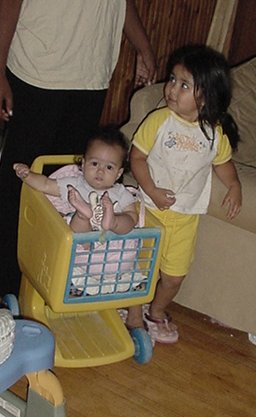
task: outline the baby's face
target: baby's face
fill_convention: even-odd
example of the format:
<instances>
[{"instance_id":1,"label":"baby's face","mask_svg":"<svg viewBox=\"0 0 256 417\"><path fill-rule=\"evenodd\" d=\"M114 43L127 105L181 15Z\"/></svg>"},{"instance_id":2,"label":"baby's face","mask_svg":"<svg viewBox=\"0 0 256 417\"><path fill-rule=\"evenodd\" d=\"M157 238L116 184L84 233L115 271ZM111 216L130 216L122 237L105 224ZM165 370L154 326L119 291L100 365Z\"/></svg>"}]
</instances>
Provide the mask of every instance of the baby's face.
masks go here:
<instances>
[{"instance_id":1,"label":"baby's face","mask_svg":"<svg viewBox=\"0 0 256 417\"><path fill-rule=\"evenodd\" d=\"M84 176L86 180L90 186L97 190L104 190L109 188L113 186L113 185L122 174L123 172L123 168L121 168L122 162L122 150L120 146L114 145L114 146L106 144L100 140L95 140L89 148L84 158L83 165L83 170Z\"/></svg>"},{"instance_id":2,"label":"baby's face","mask_svg":"<svg viewBox=\"0 0 256 417\"><path fill-rule=\"evenodd\" d=\"M165 97L168 108L174 112L183 119L190 122L195 122L198 118L198 104L195 99L194 92L194 80L192 74L186 70L184 66L178 64L174 66L174 67L170 75L170 78L165 87Z\"/></svg>"}]
</instances>

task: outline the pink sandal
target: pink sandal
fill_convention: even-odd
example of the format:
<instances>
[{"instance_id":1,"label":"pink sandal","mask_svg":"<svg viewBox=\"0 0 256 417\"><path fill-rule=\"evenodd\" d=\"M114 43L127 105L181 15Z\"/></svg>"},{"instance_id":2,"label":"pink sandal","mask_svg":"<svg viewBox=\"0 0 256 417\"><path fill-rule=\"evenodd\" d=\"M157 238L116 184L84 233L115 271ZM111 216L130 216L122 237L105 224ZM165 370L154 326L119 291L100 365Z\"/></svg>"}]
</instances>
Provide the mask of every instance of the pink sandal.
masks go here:
<instances>
[{"instance_id":1,"label":"pink sandal","mask_svg":"<svg viewBox=\"0 0 256 417\"><path fill-rule=\"evenodd\" d=\"M178 334L177 328L173 328L174 326L171 327L170 324L172 320L170 316L168 316L164 319L159 319L153 318L148 314L147 313L144 315L144 319L148 327L148 331L152 339L153 339L157 342L161 343L165 343L172 344L177 342L179 337L179 332Z\"/></svg>"}]
</instances>

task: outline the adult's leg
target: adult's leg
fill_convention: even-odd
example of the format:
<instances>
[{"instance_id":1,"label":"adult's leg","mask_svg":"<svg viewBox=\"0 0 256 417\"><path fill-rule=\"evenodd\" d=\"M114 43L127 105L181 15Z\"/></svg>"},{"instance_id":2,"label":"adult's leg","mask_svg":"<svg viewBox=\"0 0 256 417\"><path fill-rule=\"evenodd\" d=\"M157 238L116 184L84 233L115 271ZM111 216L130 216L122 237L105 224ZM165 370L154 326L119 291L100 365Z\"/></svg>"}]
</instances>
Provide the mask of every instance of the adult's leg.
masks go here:
<instances>
[{"instance_id":1,"label":"adult's leg","mask_svg":"<svg viewBox=\"0 0 256 417\"><path fill-rule=\"evenodd\" d=\"M68 92L67 98L65 102L65 107L60 125L57 134L57 141L60 143L65 154L83 154L85 145L87 138L91 136L95 128L98 126L103 108L107 90L73 90Z\"/></svg>"},{"instance_id":2,"label":"adult's leg","mask_svg":"<svg viewBox=\"0 0 256 417\"><path fill-rule=\"evenodd\" d=\"M2 156L0 166L0 249L1 257L0 280L0 294L11 292L18 295L20 280L20 272L17 259L17 238L19 202L21 183L15 174L12 167L14 162L23 162L30 165L37 155L48 154L81 153L85 127L91 125L95 126L92 94L89 95L90 99L88 105L79 101L80 94L76 94L76 102L70 102L69 90L49 90L37 88L24 83L8 71L8 76L14 98L14 114L8 125L8 131L6 143ZM99 92L99 100L96 96L96 114L95 119L98 123L106 92ZM74 137L81 137L79 144L75 147ZM84 117L84 127L78 125ZM72 113L77 115L68 119Z\"/></svg>"},{"instance_id":3,"label":"adult's leg","mask_svg":"<svg viewBox=\"0 0 256 417\"><path fill-rule=\"evenodd\" d=\"M17 239L19 200L21 186L21 182L16 176L12 167L14 162L23 162L30 165L35 157L41 154L54 153L54 149L55 143L54 139L58 123L58 107L62 106L62 102L61 97L57 97L55 102L49 97L54 95L51 91L49 96L47 91L35 88L24 83L9 73L9 78L14 98L14 114L7 127L7 137L0 164L0 252L1 256L0 279L0 294L3 295L8 292L18 295L20 280L20 273L17 261Z\"/></svg>"}]
</instances>

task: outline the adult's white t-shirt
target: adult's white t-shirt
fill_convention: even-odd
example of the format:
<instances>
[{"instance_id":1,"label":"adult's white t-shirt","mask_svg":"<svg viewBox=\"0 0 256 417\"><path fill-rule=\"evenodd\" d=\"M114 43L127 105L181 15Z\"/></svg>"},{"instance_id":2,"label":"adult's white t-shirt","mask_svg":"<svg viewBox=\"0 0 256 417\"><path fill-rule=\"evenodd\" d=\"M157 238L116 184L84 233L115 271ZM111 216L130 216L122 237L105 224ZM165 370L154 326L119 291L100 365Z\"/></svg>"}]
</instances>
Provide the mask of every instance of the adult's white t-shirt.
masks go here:
<instances>
[{"instance_id":1,"label":"adult's white t-shirt","mask_svg":"<svg viewBox=\"0 0 256 417\"><path fill-rule=\"evenodd\" d=\"M18 78L34 86L50 89L107 89L118 59L126 10L126 0L24 0L22 6L19 19L9 52L7 66Z\"/></svg>"}]
</instances>

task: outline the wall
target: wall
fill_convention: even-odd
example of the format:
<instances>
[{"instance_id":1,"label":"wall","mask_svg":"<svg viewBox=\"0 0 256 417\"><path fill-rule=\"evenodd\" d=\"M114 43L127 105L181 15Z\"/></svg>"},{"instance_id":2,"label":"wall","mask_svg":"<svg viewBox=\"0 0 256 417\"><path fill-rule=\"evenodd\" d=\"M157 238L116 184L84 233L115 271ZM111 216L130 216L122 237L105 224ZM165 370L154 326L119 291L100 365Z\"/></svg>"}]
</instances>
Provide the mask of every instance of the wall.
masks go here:
<instances>
[{"instance_id":1,"label":"wall","mask_svg":"<svg viewBox=\"0 0 256 417\"><path fill-rule=\"evenodd\" d=\"M171 51L177 47L189 42L198 42L202 43L206 42L207 37L216 4L216 0L135 0L139 13L154 50L157 59L158 69L158 82L165 78L166 65ZM135 52L127 40L123 38L119 60L110 85L101 121L102 124L110 123L123 124L128 119L129 113L129 101L133 91L133 80L135 61Z\"/></svg>"},{"instance_id":2,"label":"wall","mask_svg":"<svg viewBox=\"0 0 256 417\"><path fill-rule=\"evenodd\" d=\"M228 58L231 65L235 65L240 63L256 55L256 0L239 0L237 10L232 39Z\"/></svg>"}]
</instances>

